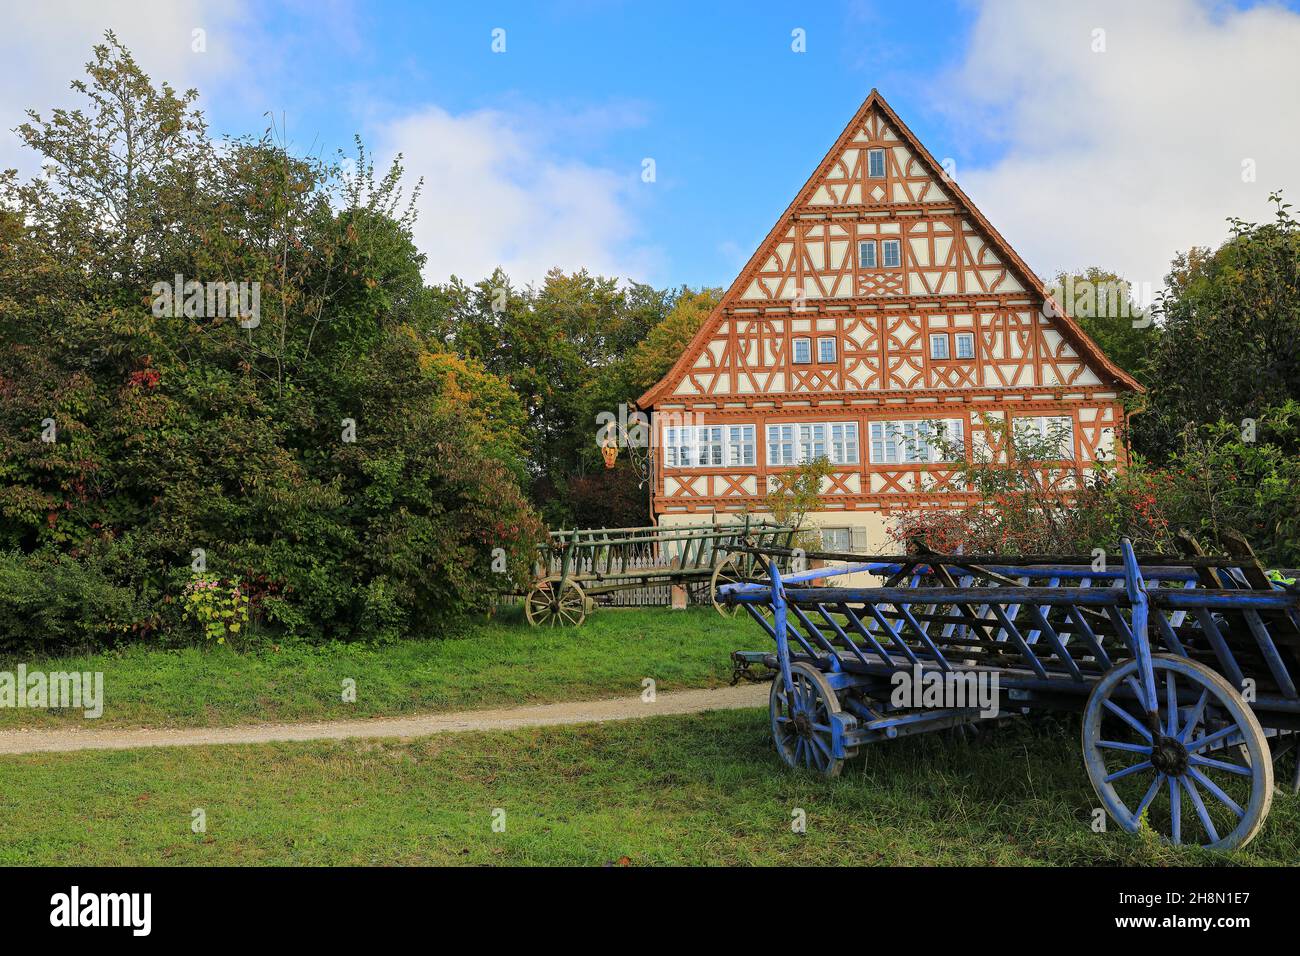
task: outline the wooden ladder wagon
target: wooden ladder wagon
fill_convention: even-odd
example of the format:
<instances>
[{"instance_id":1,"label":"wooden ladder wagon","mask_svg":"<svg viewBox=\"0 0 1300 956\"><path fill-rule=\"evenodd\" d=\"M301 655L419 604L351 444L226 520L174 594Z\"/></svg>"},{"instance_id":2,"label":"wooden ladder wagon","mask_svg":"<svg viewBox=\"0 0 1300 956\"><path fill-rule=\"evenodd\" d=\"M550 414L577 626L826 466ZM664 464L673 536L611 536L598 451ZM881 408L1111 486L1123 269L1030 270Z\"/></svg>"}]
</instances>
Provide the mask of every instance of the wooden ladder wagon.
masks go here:
<instances>
[{"instance_id":1,"label":"wooden ladder wagon","mask_svg":"<svg viewBox=\"0 0 1300 956\"><path fill-rule=\"evenodd\" d=\"M548 541L538 547L532 584L524 599L525 616L532 626L579 626L592 608L609 600L615 593L657 585L685 585L708 582L711 596L723 585L753 579L758 561L753 555L733 550L738 546L790 550L793 544L796 529L747 515L740 520L687 525L551 531ZM735 614L735 607L713 603L723 615ZM767 574L765 563L759 573Z\"/></svg>"},{"instance_id":2,"label":"wooden ladder wagon","mask_svg":"<svg viewBox=\"0 0 1300 956\"><path fill-rule=\"evenodd\" d=\"M1087 556L982 557L932 554L874 559L844 554L808 554L809 558L862 562L783 576L773 560L767 581L724 585L718 599L744 608L776 645L775 652L739 651L732 656L741 672L755 664L774 671L769 711L775 746L784 763L833 777L862 747L899 737L1047 709L1081 712L1084 767L1102 806L1123 830L1148 829L1175 843L1226 849L1243 846L1260 830L1274 795L1274 761L1300 752L1300 588L1289 579L1272 581L1243 541L1228 541L1230 556L1208 556L1186 547L1182 556L1136 555L1126 539L1117 554L1099 562ZM845 587L834 579L864 572L883 580L881 586ZM893 694L895 687L944 689L933 698ZM1300 761L1290 782L1300 789Z\"/></svg>"}]
</instances>

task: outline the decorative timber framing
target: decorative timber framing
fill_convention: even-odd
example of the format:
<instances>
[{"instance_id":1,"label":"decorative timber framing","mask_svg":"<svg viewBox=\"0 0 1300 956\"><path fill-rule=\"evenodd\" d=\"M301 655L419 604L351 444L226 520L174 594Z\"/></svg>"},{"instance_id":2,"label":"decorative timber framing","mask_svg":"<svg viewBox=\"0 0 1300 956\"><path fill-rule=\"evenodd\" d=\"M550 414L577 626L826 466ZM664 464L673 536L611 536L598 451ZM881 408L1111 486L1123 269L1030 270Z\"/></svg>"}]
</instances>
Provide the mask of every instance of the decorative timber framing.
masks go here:
<instances>
[{"instance_id":1,"label":"decorative timber framing","mask_svg":"<svg viewBox=\"0 0 1300 956\"><path fill-rule=\"evenodd\" d=\"M962 420L968 455L976 441L985 441L985 417L1068 417L1077 464L1124 455L1114 436L1122 423L1121 392L1142 390L1134 379L1108 359L1052 298L1050 292L874 89L768 234L669 372L636 401L640 408L655 412L656 443L663 421L686 415L695 423L755 425L756 453L753 466L665 468L662 454L655 454L654 512L664 513L755 509L768 488L766 426L780 422L857 422L858 463L839 466L824 485L824 508L842 510L952 505L969 497L952 483L953 468L935 464L875 464L870 461L870 423L930 418ZM811 339L811 362L795 362L793 340ZM870 176L869 151L884 150L884 175ZM818 339L835 339L834 361L821 362ZM963 332L962 345L974 354L958 357L955 343Z\"/></svg>"}]
</instances>

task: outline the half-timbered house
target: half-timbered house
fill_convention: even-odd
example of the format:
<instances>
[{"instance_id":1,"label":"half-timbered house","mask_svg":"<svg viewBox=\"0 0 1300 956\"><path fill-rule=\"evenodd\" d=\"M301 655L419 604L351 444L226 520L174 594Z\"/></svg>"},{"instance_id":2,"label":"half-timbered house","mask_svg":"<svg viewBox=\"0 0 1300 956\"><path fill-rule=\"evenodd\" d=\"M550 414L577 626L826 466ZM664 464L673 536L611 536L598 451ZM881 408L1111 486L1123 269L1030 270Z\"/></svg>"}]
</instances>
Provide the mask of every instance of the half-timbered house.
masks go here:
<instances>
[{"instance_id":1,"label":"half-timbered house","mask_svg":"<svg viewBox=\"0 0 1300 956\"><path fill-rule=\"evenodd\" d=\"M652 412L655 517L663 526L760 511L774 473L823 454L835 467L822 489L823 510L813 516L826 546L887 551L889 512L901 508L950 507L970 494L955 479L952 444L971 455L979 443L998 454L994 422L1062 436L1062 463L1089 466L1103 458L1122 462L1120 393L1138 388L1055 303L1046 288L874 89L668 373L637 401L641 409Z\"/></svg>"}]
</instances>

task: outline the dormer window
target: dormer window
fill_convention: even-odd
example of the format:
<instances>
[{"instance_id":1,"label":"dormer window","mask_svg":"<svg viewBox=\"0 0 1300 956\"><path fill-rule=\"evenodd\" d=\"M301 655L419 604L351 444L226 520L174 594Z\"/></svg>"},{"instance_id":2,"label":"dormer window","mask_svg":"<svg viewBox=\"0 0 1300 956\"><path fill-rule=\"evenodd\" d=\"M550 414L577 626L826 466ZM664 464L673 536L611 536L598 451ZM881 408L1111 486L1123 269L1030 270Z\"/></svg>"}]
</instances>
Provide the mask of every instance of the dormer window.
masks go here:
<instances>
[{"instance_id":1,"label":"dormer window","mask_svg":"<svg viewBox=\"0 0 1300 956\"><path fill-rule=\"evenodd\" d=\"M868 174L870 178L885 178L885 150L881 148L868 149Z\"/></svg>"}]
</instances>

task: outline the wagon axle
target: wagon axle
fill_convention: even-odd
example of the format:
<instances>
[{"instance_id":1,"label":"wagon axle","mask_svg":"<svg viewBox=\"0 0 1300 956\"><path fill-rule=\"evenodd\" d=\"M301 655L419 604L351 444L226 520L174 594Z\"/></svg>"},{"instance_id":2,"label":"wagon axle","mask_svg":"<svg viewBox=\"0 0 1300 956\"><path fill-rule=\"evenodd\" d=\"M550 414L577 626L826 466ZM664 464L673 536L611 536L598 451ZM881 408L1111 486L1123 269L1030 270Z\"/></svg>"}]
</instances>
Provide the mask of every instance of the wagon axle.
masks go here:
<instances>
[{"instance_id":1,"label":"wagon axle","mask_svg":"<svg viewBox=\"0 0 1300 956\"><path fill-rule=\"evenodd\" d=\"M1158 772L1165 775L1178 777L1187 773L1190 763L1188 750L1177 738L1166 736L1160 736L1156 741L1150 758L1153 768Z\"/></svg>"}]
</instances>

